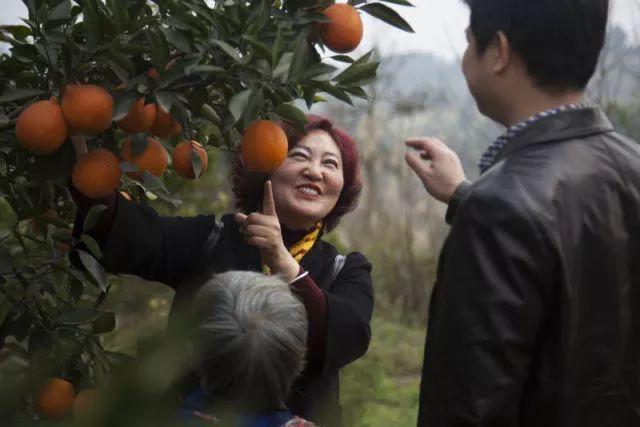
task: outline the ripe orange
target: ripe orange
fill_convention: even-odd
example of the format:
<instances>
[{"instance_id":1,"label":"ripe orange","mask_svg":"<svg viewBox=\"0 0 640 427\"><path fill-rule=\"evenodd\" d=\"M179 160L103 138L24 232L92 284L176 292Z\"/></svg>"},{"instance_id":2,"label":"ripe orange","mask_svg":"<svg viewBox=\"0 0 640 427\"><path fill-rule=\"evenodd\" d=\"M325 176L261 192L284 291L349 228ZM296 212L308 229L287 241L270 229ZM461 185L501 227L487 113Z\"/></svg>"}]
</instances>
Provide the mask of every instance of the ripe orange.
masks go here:
<instances>
[{"instance_id":1,"label":"ripe orange","mask_svg":"<svg viewBox=\"0 0 640 427\"><path fill-rule=\"evenodd\" d=\"M101 396L100 390L96 388L88 388L79 392L74 401L73 406L73 414L75 419L85 419L94 414L96 407L99 403Z\"/></svg>"},{"instance_id":2,"label":"ripe orange","mask_svg":"<svg viewBox=\"0 0 640 427\"><path fill-rule=\"evenodd\" d=\"M73 185L83 194L87 197L94 199L104 198L114 191L119 185L121 174L120 164L118 158L111 152L105 149L96 149L85 154L78 160L73 169L72 176Z\"/></svg>"},{"instance_id":3,"label":"ripe orange","mask_svg":"<svg viewBox=\"0 0 640 427\"><path fill-rule=\"evenodd\" d=\"M72 135L90 135L97 134L107 129L110 125L112 120L113 106L114 102L112 96L104 88L94 85L73 85L66 85L62 100L62 110L66 121Z\"/></svg>"},{"instance_id":4,"label":"ripe orange","mask_svg":"<svg viewBox=\"0 0 640 427\"><path fill-rule=\"evenodd\" d=\"M279 167L279 166L286 158L288 150L288 142L287 137L283 129L277 123L267 120L257 120L250 125L244 132L241 143L241 154L244 165L251 171L255 172L270 173Z\"/></svg>"},{"instance_id":5,"label":"ripe orange","mask_svg":"<svg viewBox=\"0 0 640 427\"><path fill-rule=\"evenodd\" d=\"M117 121L118 126L126 132L132 134L132 133L145 132L149 131L155 119L156 113L156 104L152 104L144 105L145 99L146 98L142 97L137 99L125 117Z\"/></svg>"},{"instance_id":6,"label":"ripe orange","mask_svg":"<svg viewBox=\"0 0 640 427\"><path fill-rule=\"evenodd\" d=\"M149 131L154 135L161 138L166 138L172 136L179 135L182 130L182 126L177 122L173 118L170 113L166 112L162 107L158 106L155 119Z\"/></svg>"},{"instance_id":7,"label":"ripe orange","mask_svg":"<svg viewBox=\"0 0 640 427\"><path fill-rule=\"evenodd\" d=\"M361 41L363 36L363 24L357 9L350 5L341 3L339 4L334 4L325 9L323 13L331 22L320 24L321 36L325 45L335 52L340 53L347 53L352 51L357 48Z\"/></svg>"},{"instance_id":8,"label":"ripe orange","mask_svg":"<svg viewBox=\"0 0 640 427\"><path fill-rule=\"evenodd\" d=\"M138 171L132 175L139 177L143 177L144 171L148 170L152 174L158 177L164 173L168 164L168 155L165 149L159 141L148 136L147 141L147 147L143 152L134 157L132 151L132 141L129 139L125 140L122 149L122 157L127 161L138 166Z\"/></svg>"},{"instance_id":9,"label":"ripe orange","mask_svg":"<svg viewBox=\"0 0 640 427\"><path fill-rule=\"evenodd\" d=\"M75 395L74 386L68 381L58 378L51 378L37 392L35 398L35 409L37 413L44 417L51 419L59 419L69 414L73 407Z\"/></svg>"},{"instance_id":10,"label":"ripe orange","mask_svg":"<svg viewBox=\"0 0 640 427\"><path fill-rule=\"evenodd\" d=\"M195 141L182 141L173 149L172 158L173 166L177 174L183 178L192 179L196 178L192 162L192 153L195 151L200 158L201 166L200 176L202 176L207 169L208 165L208 156L202 145Z\"/></svg>"},{"instance_id":11,"label":"ripe orange","mask_svg":"<svg viewBox=\"0 0 640 427\"><path fill-rule=\"evenodd\" d=\"M15 130L17 138L24 147L38 154L46 154L54 152L62 145L68 136L68 131L62 110L53 96L50 100L46 100L38 101L30 105L22 111L18 117Z\"/></svg>"}]
</instances>

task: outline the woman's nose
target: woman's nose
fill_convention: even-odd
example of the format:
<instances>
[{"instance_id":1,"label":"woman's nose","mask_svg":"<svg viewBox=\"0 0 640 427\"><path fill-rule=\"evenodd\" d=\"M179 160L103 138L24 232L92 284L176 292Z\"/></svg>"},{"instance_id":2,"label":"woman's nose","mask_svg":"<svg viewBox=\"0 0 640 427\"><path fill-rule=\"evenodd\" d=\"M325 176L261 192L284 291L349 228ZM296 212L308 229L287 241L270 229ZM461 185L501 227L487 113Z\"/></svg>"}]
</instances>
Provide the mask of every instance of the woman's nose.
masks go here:
<instances>
[{"instance_id":1,"label":"woman's nose","mask_svg":"<svg viewBox=\"0 0 640 427\"><path fill-rule=\"evenodd\" d=\"M318 179L318 180L322 178L322 173L319 165L315 162L310 162L304 170L303 173L304 171L305 176L311 179Z\"/></svg>"}]
</instances>

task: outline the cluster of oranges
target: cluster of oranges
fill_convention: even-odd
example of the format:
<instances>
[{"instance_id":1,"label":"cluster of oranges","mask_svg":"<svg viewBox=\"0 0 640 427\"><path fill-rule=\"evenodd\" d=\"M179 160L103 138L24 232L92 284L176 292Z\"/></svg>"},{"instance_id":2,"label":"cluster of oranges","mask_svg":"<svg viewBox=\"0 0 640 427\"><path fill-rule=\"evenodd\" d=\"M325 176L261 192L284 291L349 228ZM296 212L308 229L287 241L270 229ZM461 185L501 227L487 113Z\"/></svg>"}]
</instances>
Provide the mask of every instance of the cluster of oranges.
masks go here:
<instances>
[{"instance_id":1,"label":"cluster of oranges","mask_svg":"<svg viewBox=\"0 0 640 427\"><path fill-rule=\"evenodd\" d=\"M85 419L94 412L100 398L100 391L94 388L83 389L80 393L76 394L74 386L68 381L58 378L51 378L39 388L34 397L34 410L41 416L47 419L58 420L66 417L71 414L77 419Z\"/></svg>"},{"instance_id":2,"label":"cluster of oranges","mask_svg":"<svg viewBox=\"0 0 640 427\"><path fill-rule=\"evenodd\" d=\"M110 93L100 86L88 84L72 84L66 86L62 95L61 104L55 97L33 103L23 110L16 121L16 137L25 148L37 154L49 154L57 151L68 138L82 137L99 134L109 128L113 120L114 100ZM72 178L75 187L86 196L92 198L106 197L118 187L121 175L120 158L107 149L100 148L89 152L80 157L74 166ZM145 98L141 97L136 100L125 117L115 122L127 134L145 132L160 138L165 138L180 135L183 128L170 114L156 104L145 104ZM124 141L120 157L137 166L138 172L133 175L140 178L146 170L156 176L161 176L166 170L168 163L168 155L162 144L156 139L148 136L146 150L133 156L131 147L132 143L130 138ZM173 154L173 162L177 174L183 178L196 179L191 160L194 153L200 157L201 174L206 171L208 161L206 152L201 145L194 141L183 141L178 144Z\"/></svg>"},{"instance_id":3,"label":"cluster of oranges","mask_svg":"<svg viewBox=\"0 0 640 427\"><path fill-rule=\"evenodd\" d=\"M55 97L33 103L22 111L16 123L16 136L23 146L37 154L49 154L58 150L69 136L73 137L99 134L109 128L113 120L114 101L109 92L100 86L88 84L70 84L65 87L60 105ZM102 148L93 150L80 157L74 167L72 179L77 189L89 198L100 198L108 196L118 187L121 175L120 158L135 165L138 171L133 176L139 178L147 171L158 177L164 173L168 164L168 154L158 139L148 136L145 150L134 155L132 138L125 139L119 159L113 152ZM243 134L241 146L242 159L247 168L252 171L265 173L273 171L286 158L287 138L280 126L272 121L258 120L250 125ZM361 41L363 33L363 25L358 11L351 5L341 3L332 5L322 11L329 21L320 25L320 33L324 44L335 52L344 53L353 51ZM117 125L128 134L145 132L158 138L165 138L181 135L182 127L171 115L160 106L153 103L145 104L145 97L140 97L134 103L125 117L117 121ZM197 178L192 163L194 156L199 156L201 167L200 175L206 171L208 164L207 154L203 147L195 141L182 141L173 149L172 162L177 175L189 179Z\"/></svg>"}]
</instances>

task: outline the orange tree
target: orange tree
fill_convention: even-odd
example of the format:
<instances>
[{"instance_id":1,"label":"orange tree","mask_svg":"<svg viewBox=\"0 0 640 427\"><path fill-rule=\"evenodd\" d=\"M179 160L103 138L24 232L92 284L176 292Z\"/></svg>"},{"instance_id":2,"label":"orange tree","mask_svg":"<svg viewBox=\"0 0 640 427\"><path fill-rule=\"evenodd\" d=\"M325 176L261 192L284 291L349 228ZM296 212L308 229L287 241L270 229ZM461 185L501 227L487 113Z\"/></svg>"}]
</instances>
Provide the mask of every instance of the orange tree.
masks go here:
<instances>
[{"instance_id":1,"label":"orange tree","mask_svg":"<svg viewBox=\"0 0 640 427\"><path fill-rule=\"evenodd\" d=\"M0 55L0 190L3 199L0 235L0 384L18 383L23 388L0 389L0 407L10 396L14 407L24 408L25 397L37 390L48 376L67 380L78 389L101 382L119 355L104 349L99 335L115 329L115 315L100 308L110 288L110 279L100 264L101 248L89 234L105 206L95 205L71 235L75 206L68 189L71 181L85 194L96 198L118 187L140 204L156 198L176 205L180 201L165 189L164 176L173 147L181 147L174 155L179 176L197 178L206 168L206 149L235 149L245 129L256 120L285 120L299 126L307 120L294 101L304 102L308 108L327 94L347 103L368 96L362 86L374 79L378 63L371 60L371 52L357 59L345 54L356 48L363 34L360 13L367 13L407 32L412 29L387 3L411 7L407 0L354 0L338 7L327 0L23 0L29 12L20 25L0 26L0 38L9 51ZM69 253L78 261L71 264Z\"/></svg>"}]
</instances>

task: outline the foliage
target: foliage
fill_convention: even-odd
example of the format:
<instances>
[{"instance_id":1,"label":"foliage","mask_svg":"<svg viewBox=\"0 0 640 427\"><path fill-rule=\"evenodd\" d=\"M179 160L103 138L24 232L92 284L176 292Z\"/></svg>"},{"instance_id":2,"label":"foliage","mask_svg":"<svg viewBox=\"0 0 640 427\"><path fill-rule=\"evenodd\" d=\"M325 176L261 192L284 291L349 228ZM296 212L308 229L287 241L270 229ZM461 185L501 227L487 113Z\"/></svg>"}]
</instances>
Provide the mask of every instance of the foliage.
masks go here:
<instances>
[{"instance_id":1,"label":"foliage","mask_svg":"<svg viewBox=\"0 0 640 427\"><path fill-rule=\"evenodd\" d=\"M30 103L53 96L62 99L67 83L88 83L103 86L115 98L114 121L125 116L137 98L143 97L165 109L183 126L181 135L162 141L169 150L183 139L196 140L210 150L234 151L244 129L257 118L285 120L299 126L307 120L297 100L309 106L324 101L322 94L328 94L346 103L368 96L362 86L373 79L378 65L369 53L359 58L326 54L318 35L318 25L327 20L319 11L330 2L320 0L23 0L29 13L21 25L0 26L0 41L10 44L10 53L0 55L0 191L3 199L0 238L0 383L13 384L8 378L20 378L20 389L0 389L0 408L27 407L28 397L42 378L51 375L70 379L77 388L105 382L120 354L106 350L101 335L113 330L117 321L113 312L103 306L110 289L118 282L100 264L103 249L94 237L103 206L95 205L80 223L72 224L76 208L67 186L77 153L69 140L54 154L43 156L35 155L20 146L13 131L17 117ZM176 182L146 174L140 181L123 175L120 189L126 189L139 204L159 199L168 203L166 210L175 209L181 201L168 191ZM404 30L411 30L407 23L383 2L410 6L409 2L396 0L360 1L350 2L366 12ZM118 153L125 134L114 124L103 133L88 138L89 149L101 147ZM147 139L142 133L133 135L133 153L143 152ZM121 168L126 172L134 172L136 167L123 161ZM199 156L193 156L194 171L200 170Z\"/></svg>"}]
</instances>

